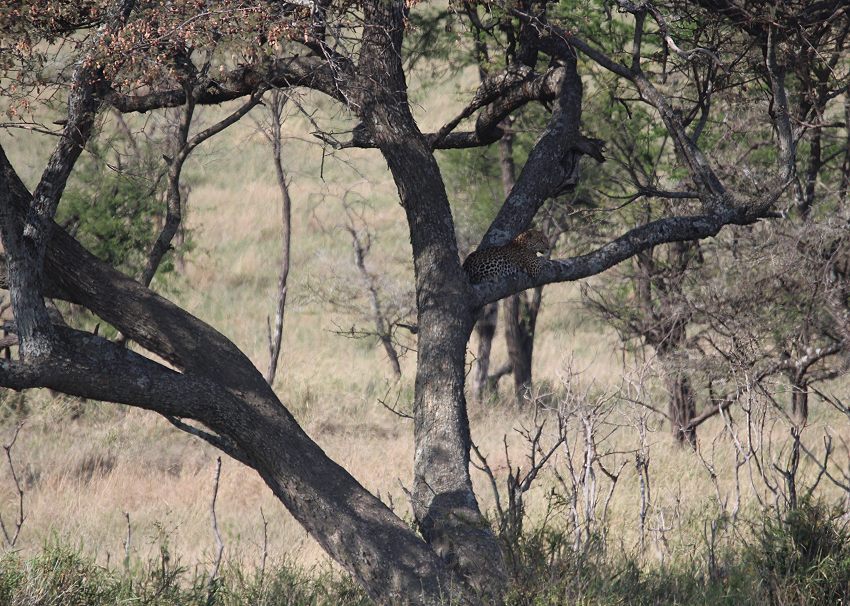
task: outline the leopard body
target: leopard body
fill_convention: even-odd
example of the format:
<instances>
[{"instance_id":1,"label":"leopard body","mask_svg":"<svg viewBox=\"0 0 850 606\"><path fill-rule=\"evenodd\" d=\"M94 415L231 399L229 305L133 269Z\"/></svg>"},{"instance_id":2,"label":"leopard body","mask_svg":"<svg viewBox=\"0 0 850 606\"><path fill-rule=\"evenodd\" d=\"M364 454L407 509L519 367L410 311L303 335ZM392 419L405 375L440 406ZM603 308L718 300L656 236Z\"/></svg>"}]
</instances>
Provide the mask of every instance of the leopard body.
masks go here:
<instances>
[{"instance_id":1,"label":"leopard body","mask_svg":"<svg viewBox=\"0 0 850 606\"><path fill-rule=\"evenodd\" d=\"M549 248L548 240L542 232L535 230L530 230L520 234L505 246L487 248L471 253L462 264L471 283L476 284L488 281L496 281L519 272L523 272L533 278L537 278L543 265L537 254L547 252Z\"/></svg>"}]
</instances>

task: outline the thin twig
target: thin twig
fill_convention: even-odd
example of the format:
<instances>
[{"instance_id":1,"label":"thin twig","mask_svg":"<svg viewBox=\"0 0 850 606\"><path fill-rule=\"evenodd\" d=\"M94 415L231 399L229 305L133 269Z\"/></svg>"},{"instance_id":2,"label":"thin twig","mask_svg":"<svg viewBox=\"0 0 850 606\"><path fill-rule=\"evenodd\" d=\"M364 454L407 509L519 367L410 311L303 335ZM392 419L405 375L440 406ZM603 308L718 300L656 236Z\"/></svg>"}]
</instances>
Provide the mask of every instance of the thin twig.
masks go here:
<instances>
[{"instance_id":1,"label":"thin twig","mask_svg":"<svg viewBox=\"0 0 850 606\"><path fill-rule=\"evenodd\" d=\"M214 477L213 490L210 508L211 522L216 544L216 556L211 574L208 581L208 585L207 606L212 606L215 602L215 597L217 589L217 582L224 549L224 544L217 523L216 508L216 504L219 486L221 469L221 457L217 457Z\"/></svg>"}]
</instances>

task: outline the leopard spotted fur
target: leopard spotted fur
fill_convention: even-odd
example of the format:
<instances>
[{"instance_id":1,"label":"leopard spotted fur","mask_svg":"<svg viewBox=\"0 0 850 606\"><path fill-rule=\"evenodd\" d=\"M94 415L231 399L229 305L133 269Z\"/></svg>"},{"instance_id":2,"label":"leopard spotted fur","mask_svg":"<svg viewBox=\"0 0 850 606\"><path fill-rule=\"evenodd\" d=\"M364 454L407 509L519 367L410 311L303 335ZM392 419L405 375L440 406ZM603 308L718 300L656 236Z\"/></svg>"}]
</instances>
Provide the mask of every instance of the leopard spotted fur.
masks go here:
<instances>
[{"instance_id":1,"label":"leopard spotted fur","mask_svg":"<svg viewBox=\"0 0 850 606\"><path fill-rule=\"evenodd\" d=\"M476 284L487 281L495 281L522 271L534 279L539 275L542 265L537 253L546 253L549 249L548 240L542 232L535 230L530 230L520 234L505 246L487 248L471 253L462 264L471 283Z\"/></svg>"}]
</instances>

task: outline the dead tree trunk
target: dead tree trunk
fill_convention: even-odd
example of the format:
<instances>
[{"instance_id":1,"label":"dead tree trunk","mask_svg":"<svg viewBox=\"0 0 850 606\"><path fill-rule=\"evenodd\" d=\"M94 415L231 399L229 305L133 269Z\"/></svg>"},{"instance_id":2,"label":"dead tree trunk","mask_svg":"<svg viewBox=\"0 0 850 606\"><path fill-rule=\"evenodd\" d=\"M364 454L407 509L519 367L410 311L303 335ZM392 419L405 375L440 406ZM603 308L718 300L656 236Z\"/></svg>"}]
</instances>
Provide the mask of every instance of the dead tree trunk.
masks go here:
<instances>
[{"instance_id":1,"label":"dead tree trunk","mask_svg":"<svg viewBox=\"0 0 850 606\"><path fill-rule=\"evenodd\" d=\"M369 299L370 311L375 328L375 334L384 349L396 380L400 379L402 375L399 357L393 342L391 322L385 316L378 291L378 283L375 275L368 271L365 264L365 260L371 246L371 238L368 232L364 243L350 215L349 221L346 227L352 239L355 264L360 274Z\"/></svg>"}]
</instances>

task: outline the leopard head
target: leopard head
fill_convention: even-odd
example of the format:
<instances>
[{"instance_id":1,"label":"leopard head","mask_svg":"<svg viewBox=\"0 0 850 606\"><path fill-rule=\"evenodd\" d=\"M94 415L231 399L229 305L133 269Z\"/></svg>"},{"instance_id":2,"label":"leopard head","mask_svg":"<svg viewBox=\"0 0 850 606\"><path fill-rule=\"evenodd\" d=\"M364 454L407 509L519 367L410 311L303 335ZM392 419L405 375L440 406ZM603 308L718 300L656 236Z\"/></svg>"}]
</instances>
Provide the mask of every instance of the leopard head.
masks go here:
<instances>
[{"instance_id":1,"label":"leopard head","mask_svg":"<svg viewBox=\"0 0 850 606\"><path fill-rule=\"evenodd\" d=\"M550 247L549 242L545 235L540 230L528 230L518 235L513 241L516 245L520 246L537 254L543 254L549 251Z\"/></svg>"}]
</instances>

